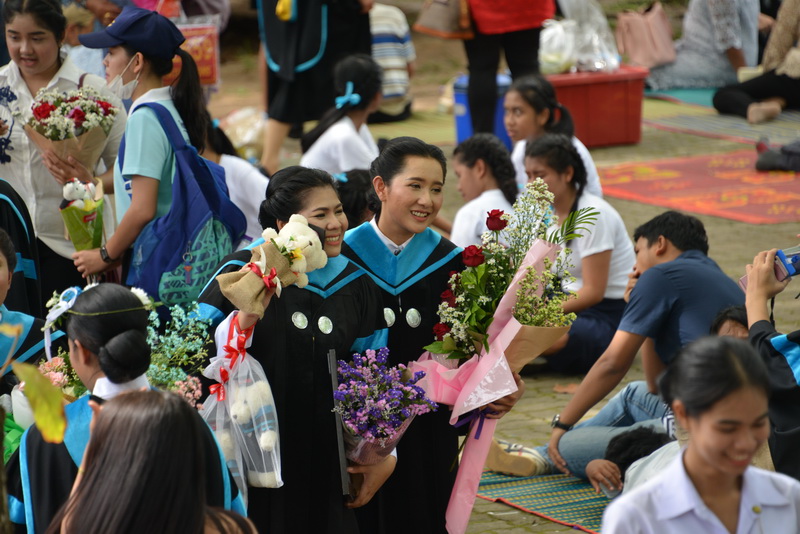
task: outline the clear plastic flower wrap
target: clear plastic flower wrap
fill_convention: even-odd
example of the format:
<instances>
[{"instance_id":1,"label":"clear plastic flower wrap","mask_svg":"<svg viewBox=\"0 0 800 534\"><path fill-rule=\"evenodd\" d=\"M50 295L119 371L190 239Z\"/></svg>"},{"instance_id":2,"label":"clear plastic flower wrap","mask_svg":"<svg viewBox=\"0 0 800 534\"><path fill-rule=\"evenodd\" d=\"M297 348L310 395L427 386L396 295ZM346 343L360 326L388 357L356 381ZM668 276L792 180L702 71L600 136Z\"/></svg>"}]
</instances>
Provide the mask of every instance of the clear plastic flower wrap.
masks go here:
<instances>
[{"instance_id":1,"label":"clear plastic flower wrap","mask_svg":"<svg viewBox=\"0 0 800 534\"><path fill-rule=\"evenodd\" d=\"M238 330L237 312L233 312L217 328L215 336L218 352L203 372L205 376L218 382L211 387L211 394L204 403L201 414L213 430L221 447L227 463L243 497L247 497L247 486L267 488L277 488L282 486L277 414L271 388L260 363L245 351L252 344L252 328L244 331Z\"/></svg>"}]
</instances>

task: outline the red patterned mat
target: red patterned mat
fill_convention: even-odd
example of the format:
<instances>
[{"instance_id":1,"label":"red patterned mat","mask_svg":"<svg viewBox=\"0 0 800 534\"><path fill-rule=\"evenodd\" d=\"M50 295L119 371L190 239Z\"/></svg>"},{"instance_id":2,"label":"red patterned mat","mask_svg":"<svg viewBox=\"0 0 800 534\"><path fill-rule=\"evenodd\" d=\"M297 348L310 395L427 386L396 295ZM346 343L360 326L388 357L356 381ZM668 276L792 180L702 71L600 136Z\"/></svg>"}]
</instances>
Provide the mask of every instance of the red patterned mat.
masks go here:
<instances>
[{"instance_id":1,"label":"red patterned mat","mask_svg":"<svg viewBox=\"0 0 800 534\"><path fill-rule=\"evenodd\" d=\"M800 221L800 177L791 172L756 172L754 165L757 156L754 149L749 149L730 153L620 164L601 168L600 172L604 194L610 197L635 201L695 213L715 216L753 224L770 224Z\"/></svg>"}]
</instances>

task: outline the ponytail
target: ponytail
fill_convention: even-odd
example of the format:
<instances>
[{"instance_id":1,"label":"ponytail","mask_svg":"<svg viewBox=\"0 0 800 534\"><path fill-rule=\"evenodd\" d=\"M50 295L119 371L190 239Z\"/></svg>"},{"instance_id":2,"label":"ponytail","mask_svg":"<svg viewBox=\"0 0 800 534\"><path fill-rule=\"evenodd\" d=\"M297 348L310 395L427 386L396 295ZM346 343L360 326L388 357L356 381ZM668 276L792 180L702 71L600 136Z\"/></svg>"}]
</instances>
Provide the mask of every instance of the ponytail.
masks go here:
<instances>
[{"instance_id":1,"label":"ponytail","mask_svg":"<svg viewBox=\"0 0 800 534\"><path fill-rule=\"evenodd\" d=\"M202 151L205 146L208 123L208 115L205 108L203 93L196 64L191 55L179 47L176 53L181 60L181 70L178 78L173 84L171 91L172 99L188 133L190 142L198 151Z\"/></svg>"},{"instance_id":2,"label":"ponytail","mask_svg":"<svg viewBox=\"0 0 800 534\"><path fill-rule=\"evenodd\" d=\"M454 149L453 156L458 158L466 167L473 168L478 159L482 160L492 173L498 188L511 206L515 203L519 189L516 179L516 173L507 148L495 135L486 133L478 133L462 142Z\"/></svg>"},{"instance_id":3,"label":"ponytail","mask_svg":"<svg viewBox=\"0 0 800 534\"><path fill-rule=\"evenodd\" d=\"M524 76L515 80L509 88L509 92L513 91L518 93L526 103L531 106L538 115L546 110L550 113L548 119L544 126L544 130L549 133L563 134L571 138L574 134L574 124L570 112L558 102L554 88L544 76L536 74Z\"/></svg>"}]
</instances>

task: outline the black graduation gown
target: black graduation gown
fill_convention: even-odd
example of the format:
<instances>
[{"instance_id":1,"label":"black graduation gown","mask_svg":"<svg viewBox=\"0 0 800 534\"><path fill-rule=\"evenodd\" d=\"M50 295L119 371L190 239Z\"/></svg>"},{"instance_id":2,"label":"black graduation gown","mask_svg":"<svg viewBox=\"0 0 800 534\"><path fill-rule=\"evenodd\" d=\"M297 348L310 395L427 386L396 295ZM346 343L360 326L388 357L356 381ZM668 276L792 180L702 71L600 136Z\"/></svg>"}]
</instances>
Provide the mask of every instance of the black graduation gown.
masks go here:
<instances>
[{"instance_id":1,"label":"black graduation gown","mask_svg":"<svg viewBox=\"0 0 800 534\"><path fill-rule=\"evenodd\" d=\"M358 53L371 54L371 39L369 15L361 13L359 0L305 0L296 2L298 18L294 21L280 21L274 13L278 0L258 0L259 21L262 41L265 45L268 70L268 106L270 117L285 123L295 123L319 119L323 112L334 106L333 68L337 61L347 55Z\"/></svg>"},{"instance_id":2,"label":"black graduation gown","mask_svg":"<svg viewBox=\"0 0 800 534\"><path fill-rule=\"evenodd\" d=\"M437 311L452 271L464 270L459 248L430 229L415 236L399 255L394 256L382 242L370 224L363 224L346 234L343 253L366 271L382 290L384 311L389 325L390 364L407 363L417 359L424 351L423 347L434 340L433 326L439 322ZM438 411L416 417L397 447L398 461L394 472L370 504L357 512L364 532L434 534L445 533L445 513L454 481L459 431L449 424L450 410L442 405Z\"/></svg>"},{"instance_id":3,"label":"black graduation gown","mask_svg":"<svg viewBox=\"0 0 800 534\"><path fill-rule=\"evenodd\" d=\"M759 321L750 328L750 341L758 351L768 370L770 382L769 416L772 426L769 442L770 451L776 471L793 477L800 480L800 428L800 387L797 376L800 376L800 330L785 335L781 334L767 321Z\"/></svg>"},{"instance_id":4,"label":"black graduation gown","mask_svg":"<svg viewBox=\"0 0 800 534\"><path fill-rule=\"evenodd\" d=\"M283 486L277 489L248 488L248 515L260 532L288 534L348 534L359 533L353 510L345 508L341 488L336 428L337 420L333 412L333 390L327 363L328 350L336 350L337 359L349 359L351 353L386 345L386 331L381 312L380 293L368 276L343 256L330 258L325 268L309 273L309 285L302 289L295 286L284 287L280 298L273 297L264 316L256 325L249 353L261 363L272 389L277 412ZM214 280L200 296L203 314L221 319L234 310ZM250 250L244 250L230 255L220 272L236 271L251 258Z\"/></svg>"},{"instance_id":5,"label":"black graduation gown","mask_svg":"<svg viewBox=\"0 0 800 534\"><path fill-rule=\"evenodd\" d=\"M35 363L44 357L45 353L43 334L44 321L22 312L8 310L5 305L0 304L0 322L11 325L18 325L22 327L22 332L18 340L12 358L16 361L31 363ZM9 393L18 380L9 367L0 381L0 394ZM3 334L0 334L0 366L4 361L16 340ZM52 354L55 355L60 347L67 349L67 342L63 332L56 330L51 334L52 348Z\"/></svg>"},{"instance_id":6,"label":"black graduation gown","mask_svg":"<svg viewBox=\"0 0 800 534\"><path fill-rule=\"evenodd\" d=\"M17 259L17 265L12 278L12 285L5 300L4 304L12 309L32 315L39 318L43 318L42 299L39 277L39 259L35 233L28 210L23 200L7 180L0 179L0 227L8 233L15 248ZM46 295L44 300L49 299L50 295Z\"/></svg>"}]
</instances>

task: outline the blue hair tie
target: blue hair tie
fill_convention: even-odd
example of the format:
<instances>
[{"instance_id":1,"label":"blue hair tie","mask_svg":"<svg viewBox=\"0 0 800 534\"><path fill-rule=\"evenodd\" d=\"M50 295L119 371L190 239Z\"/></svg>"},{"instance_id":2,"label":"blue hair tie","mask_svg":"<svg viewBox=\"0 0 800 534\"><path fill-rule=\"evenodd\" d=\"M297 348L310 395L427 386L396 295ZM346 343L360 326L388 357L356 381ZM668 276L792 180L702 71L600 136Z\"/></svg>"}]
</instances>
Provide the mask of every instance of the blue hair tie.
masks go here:
<instances>
[{"instance_id":1,"label":"blue hair tie","mask_svg":"<svg viewBox=\"0 0 800 534\"><path fill-rule=\"evenodd\" d=\"M340 109L347 105L352 106L358 105L361 101L361 96L357 93L353 92L354 87L353 82L346 82L345 92L344 96L336 97L335 101L335 105L336 109Z\"/></svg>"},{"instance_id":2,"label":"blue hair tie","mask_svg":"<svg viewBox=\"0 0 800 534\"><path fill-rule=\"evenodd\" d=\"M347 179L346 173L335 173L331 175L335 180L339 182L344 183L348 182L348 177Z\"/></svg>"},{"instance_id":3,"label":"blue hair tie","mask_svg":"<svg viewBox=\"0 0 800 534\"><path fill-rule=\"evenodd\" d=\"M212 122L212 127L215 129L219 128L220 122L220 120L218 119L213 119Z\"/></svg>"}]
</instances>

